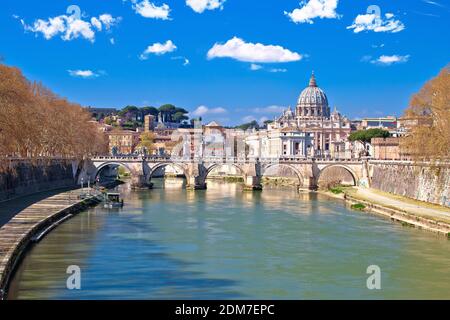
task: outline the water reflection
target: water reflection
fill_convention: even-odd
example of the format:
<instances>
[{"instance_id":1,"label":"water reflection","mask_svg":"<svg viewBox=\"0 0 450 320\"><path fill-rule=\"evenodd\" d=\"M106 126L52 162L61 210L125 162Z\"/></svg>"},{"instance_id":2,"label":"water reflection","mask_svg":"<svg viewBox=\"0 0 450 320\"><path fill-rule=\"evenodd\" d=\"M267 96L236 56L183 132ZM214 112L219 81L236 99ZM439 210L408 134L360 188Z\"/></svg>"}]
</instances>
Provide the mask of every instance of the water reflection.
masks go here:
<instances>
[{"instance_id":1,"label":"water reflection","mask_svg":"<svg viewBox=\"0 0 450 320\"><path fill-rule=\"evenodd\" d=\"M402 227L383 218L349 210L344 203L315 194L304 194L288 188L267 188L261 192L243 192L241 185L208 180L208 189L193 192L183 189L184 180L165 181L154 179L154 190L135 192L122 185L121 191L126 200L123 210L111 211L98 207L80 215L58 227L28 254L14 280L10 297L30 299L129 299L237 299L244 298L277 299L416 298L450 298L450 243L429 233ZM82 291L65 290L66 269L69 264L79 265L82 270ZM366 287L366 267L372 264L380 265L382 272L382 291L369 291Z\"/></svg>"}]
</instances>

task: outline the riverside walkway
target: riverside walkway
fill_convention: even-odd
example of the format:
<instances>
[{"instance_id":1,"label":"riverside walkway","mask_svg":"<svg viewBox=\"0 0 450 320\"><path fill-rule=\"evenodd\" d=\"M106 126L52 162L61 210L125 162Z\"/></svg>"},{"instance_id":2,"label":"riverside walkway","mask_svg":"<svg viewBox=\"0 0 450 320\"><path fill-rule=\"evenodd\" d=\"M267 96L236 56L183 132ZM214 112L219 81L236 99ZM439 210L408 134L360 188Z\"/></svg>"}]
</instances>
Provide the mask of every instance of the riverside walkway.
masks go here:
<instances>
[{"instance_id":1,"label":"riverside walkway","mask_svg":"<svg viewBox=\"0 0 450 320\"><path fill-rule=\"evenodd\" d=\"M450 208L432 204L416 201L418 200L408 199L403 197L390 194L378 190L363 188L359 188L354 195L361 198L372 202L376 204L380 204L389 207L399 208L408 213L422 217L444 222L450 225Z\"/></svg>"},{"instance_id":2,"label":"riverside walkway","mask_svg":"<svg viewBox=\"0 0 450 320\"><path fill-rule=\"evenodd\" d=\"M450 208L428 203L426 203L400 196L391 194L374 189L362 188L354 188L346 190L346 200L355 203L361 203L367 206L369 210L383 215L389 217L391 220L400 222L423 229L446 235L450 238Z\"/></svg>"},{"instance_id":3,"label":"riverside walkway","mask_svg":"<svg viewBox=\"0 0 450 320\"><path fill-rule=\"evenodd\" d=\"M30 243L39 241L45 234L71 216L87 207L98 203L100 200L99 194L95 192L90 193L85 199L78 199L82 193L86 193L89 189L78 189L57 194L37 202L24 209L13 217L11 220L0 228L0 300L5 298L9 280L19 259Z\"/></svg>"}]
</instances>

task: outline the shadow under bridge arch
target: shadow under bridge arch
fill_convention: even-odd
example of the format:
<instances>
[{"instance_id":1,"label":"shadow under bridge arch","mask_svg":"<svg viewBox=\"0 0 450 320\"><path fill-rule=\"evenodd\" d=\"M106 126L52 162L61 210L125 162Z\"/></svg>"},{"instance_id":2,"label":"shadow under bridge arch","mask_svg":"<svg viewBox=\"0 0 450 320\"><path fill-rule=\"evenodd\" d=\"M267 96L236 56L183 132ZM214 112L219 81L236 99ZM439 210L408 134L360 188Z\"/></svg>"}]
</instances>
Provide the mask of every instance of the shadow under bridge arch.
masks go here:
<instances>
[{"instance_id":1,"label":"shadow under bridge arch","mask_svg":"<svg viewBox=\"0 0 450 320\"><path fill-rule=\"evenodd\" d=\"M269 183L275 180L280 179L286 179L286 183L290 183L297 184L298 187L302 187L304 184L304 178L302 174L298 169L291 165L287 164L273 163L275 164L270 164L262 168L261 174L264 182L268 182Z\"/></svg>"}]
</instances>

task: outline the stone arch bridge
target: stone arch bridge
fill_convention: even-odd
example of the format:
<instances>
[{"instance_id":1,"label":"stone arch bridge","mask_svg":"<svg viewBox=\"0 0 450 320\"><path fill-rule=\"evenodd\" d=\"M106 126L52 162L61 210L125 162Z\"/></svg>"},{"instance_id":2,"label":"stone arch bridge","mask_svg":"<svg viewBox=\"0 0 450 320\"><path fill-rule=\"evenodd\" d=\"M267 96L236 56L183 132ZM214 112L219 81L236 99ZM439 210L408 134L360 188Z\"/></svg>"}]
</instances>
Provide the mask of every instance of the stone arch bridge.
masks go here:
<instances>
[{"instance_id":1,"label":"stone arch bridge","mask_svg":"<svg viewBox=\"0 0 450 320\"><path fill-rule=\"evenodd\" d=\"M320 178L326 176L332 168L341 168L352 177L354 186L369 186L367 161L357 160L325 160L290 158L249 158L245 159L235 158L209 158L195 159L133 156L104 156L91 159L94 168L88 176L93 181L103 169L112 166L122 166L131 172L132 180L132 187L137 188L148 188L152 186L151 179L155 172L162 167L173 166L183 173L186 178L188 189L205 189L207 177L214 169L224 165L234 166L244 180L245 189L252 190L262 190L261 180L268 170L275 166L287 168L298 177L298 188L312 190L316 189Z\"/></svg>"}]
</instances>

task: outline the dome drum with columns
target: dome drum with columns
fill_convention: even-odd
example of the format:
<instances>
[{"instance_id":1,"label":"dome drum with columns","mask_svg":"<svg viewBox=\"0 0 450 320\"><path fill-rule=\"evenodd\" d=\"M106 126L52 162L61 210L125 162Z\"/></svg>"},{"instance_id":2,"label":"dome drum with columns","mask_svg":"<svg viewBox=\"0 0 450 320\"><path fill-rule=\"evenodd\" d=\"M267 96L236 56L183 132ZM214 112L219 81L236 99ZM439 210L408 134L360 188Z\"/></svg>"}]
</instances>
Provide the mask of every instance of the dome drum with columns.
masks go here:
<instances>
[{"instance_id":1,"label":"dome drum with columns","mask_svg":"<svg viewBox=\"0 0 450 320\"><path fill-rule=\"evenodd\" d=\"M308 119L319 119L324 118L328 119L330 116L330 110L327 97L323 90L318 87L316 81L314 73L313 72L309 82L309 86L302 91L299 97L296 109L296 115L303 118Z\"/></svg>"}]
</instances>

